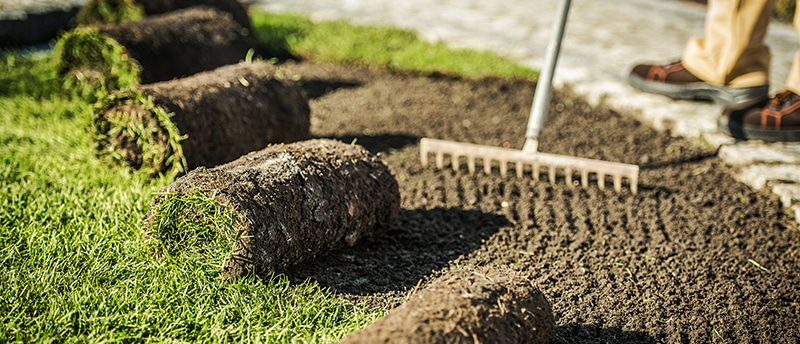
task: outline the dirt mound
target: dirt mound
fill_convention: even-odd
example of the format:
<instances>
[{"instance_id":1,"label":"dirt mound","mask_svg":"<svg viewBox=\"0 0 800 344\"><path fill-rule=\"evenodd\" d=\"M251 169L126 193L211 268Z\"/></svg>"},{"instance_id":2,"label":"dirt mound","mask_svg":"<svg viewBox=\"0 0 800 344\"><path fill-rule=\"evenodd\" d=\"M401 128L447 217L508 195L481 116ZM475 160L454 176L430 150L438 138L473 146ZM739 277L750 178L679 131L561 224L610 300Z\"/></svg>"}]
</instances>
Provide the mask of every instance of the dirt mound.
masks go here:
<instances>
[{"instance_id":1,"label":"dirt mound","mask_svg":"<svg viewBox=\"0 0 800 344\"><path fill-rule=\"evenodd\" d=\"M534 282L552 303L557 325L554 343L657 342L709 342L722 339L734 342L794 342L800 335L800 311L797 286L800 282L800 230L774 195L757 192L733 180L714 150L655 131L606 107L591 107L567 91L555 92L539 146L543 152L638 164L641 168L638 194L593 188L573 188L564 184L468 173L420 167L418 141L422 136L521 149L534 86L533 82L492 79L466 80L441 76L411 75L353 66L287 62L286 67L302 77L311 101L311 135L353 141L381 155L399 181L403 207L395 226L350 249L338 251L289 273L298 282L310 278L348 298L389 309L400 304L409 290L461 266L487 264L507 266Z\"/></svg>"}]
</instances>

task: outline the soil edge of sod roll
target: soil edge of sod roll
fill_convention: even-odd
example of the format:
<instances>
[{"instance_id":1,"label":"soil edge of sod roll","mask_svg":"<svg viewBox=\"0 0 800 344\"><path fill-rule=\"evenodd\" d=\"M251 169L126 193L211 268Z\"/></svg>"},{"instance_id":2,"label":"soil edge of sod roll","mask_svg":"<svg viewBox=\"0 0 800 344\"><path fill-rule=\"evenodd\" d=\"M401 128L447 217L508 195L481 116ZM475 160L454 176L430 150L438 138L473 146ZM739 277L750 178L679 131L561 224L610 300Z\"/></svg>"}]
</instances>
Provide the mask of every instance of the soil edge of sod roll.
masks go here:
<instances>
[{"instance_id":1,"label":"soil edge of sod roll","mask_svg":"<svg viewBox=\"0 0 800 344\"><path fill-rule=\"evenodd\" d=\"M299 264L321 256L331 251L355 245L358 241L392 225L398 216L400 205L399 186L389 168L376 156L360 146L327 139L314 139L288 144L277 144L249 154L229 163L212 168L200 168L193 170L162 189L152 200L151 207L144 219L144 229L157 254L162 256L203 255L206 247L229 246L225 258L213 260L222 262L222 276L229 279L252 273L266 279ZM211 230L181 230L205 221L214 227L215 222L203 220L216 217L197 212L198 207L193 207L181 200L196 196L198 192L214 199L236 218L230 227L222 229L225 233L200 238L196 233L207 233ZM226 244L213 244L215 240L230 240L225 238L235 238ZM175 203L188 205L175 210ZM170 206L161 206L166 202L171 202Z\"/></svg>"},{"instance_id":2,"label":"soil edge of sod roll","mask_svg":"<svg viewBox=\"0 0 800 344\"><path fill-rule=\"evenodd\" d=\"M531 344L549 343L555 334L556 325L551 305L542 292L527 279L520 277L518 273L506 267L465 266L434 279L423 289L411 296L401 305L366 327L343 338L338 344L369 343L525 343Z\"/></svg>"},{"instance_id":3,"label":"soil edge of sod roll","mask_svg":"<svg viewBox=\"0 0 800 344\"><path fill-rule=\"evenodd\" d=\"M93 135L99 157L112 165L125 166L154 175L161 173L179 173L201 166L211 167L232 161L249 152L260 150L270 144L291 142L308 139L310 135L310 107L302 87L286 76L287 72L265 60L226 66L180 79L140 86L132 89L118 91L104 98L96 108L93 121Z\"/></svg>"}]
</instances>

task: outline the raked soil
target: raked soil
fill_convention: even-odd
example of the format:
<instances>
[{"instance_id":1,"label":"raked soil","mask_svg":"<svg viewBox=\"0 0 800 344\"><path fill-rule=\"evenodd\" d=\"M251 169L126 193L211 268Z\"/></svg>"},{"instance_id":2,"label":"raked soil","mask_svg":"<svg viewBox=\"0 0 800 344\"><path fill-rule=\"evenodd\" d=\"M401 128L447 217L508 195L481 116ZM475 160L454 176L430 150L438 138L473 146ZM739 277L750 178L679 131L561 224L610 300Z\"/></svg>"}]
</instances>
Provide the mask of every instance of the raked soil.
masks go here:
<instances>
[{"instance_id":1,"label":"raked soil","mask_svg":"<svg viewBox=\"0 0 800 344\"><path fill-rule=\"evenodd\" d=\"M426 137L521 149L535 83L488 78L471 80L439 75L408 74L358 66L289 61L283 65L288 74L300 76L310 100L312 136L358 143L382 157L399 182L402 208L398 220L388 229L356 245L300 266L287 274L294 281L313 280L344 298L389 310L401 304L408 295L437 277L467 266L492 266L512 269L535 284L552 304L557 326L554 343L661 343L749 342L796 343L800 335L800 229L773 194L755 191L734 180L713 149L652 129L603 105L593 107L564 89L554 92L539 149L544 152L640 165L639 193L633 194L627 184L620 193L611 188L583 187L524 178L422 167L419 155L419 138Z\"/></svg>"}]
</instances>

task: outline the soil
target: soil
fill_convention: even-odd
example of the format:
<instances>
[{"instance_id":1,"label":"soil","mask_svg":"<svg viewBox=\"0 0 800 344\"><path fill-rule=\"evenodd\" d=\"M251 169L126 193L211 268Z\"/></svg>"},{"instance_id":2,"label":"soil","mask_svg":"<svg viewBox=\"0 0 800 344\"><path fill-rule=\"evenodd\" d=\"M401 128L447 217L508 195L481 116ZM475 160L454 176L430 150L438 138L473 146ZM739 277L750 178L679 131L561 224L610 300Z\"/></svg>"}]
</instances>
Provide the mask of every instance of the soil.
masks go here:
<instances>
[{"instance_id":1,"label":"soil","mask_svg":"<svg viewBox=\"0 0 800 344\"><path fill-rule=\"evenodd\" d=\"M565 89L554 92L539 151L640 165L639 192L583 187L512 177L420 166L418 139L426 137L521 149L535 83L527 81L489 78L470 80L441 75L417 75L356 66L287 61L286 68L300 76L310 99L312 136L355 142L381 156L398 179L401 197L400 216L393 226L356 245L303 265L287 274L296 283L311 279L345 298L388 310L400 305L411 291L424 288L431 281L468 265L510 268L534 283L551 303L556 320L555 343L754 342L796 342L800 335L800 249L800 230L774 195L754 190L732 179L729 169L710 148L650 128L608 107L591 106Z\"/></svg>"}]
</instances>

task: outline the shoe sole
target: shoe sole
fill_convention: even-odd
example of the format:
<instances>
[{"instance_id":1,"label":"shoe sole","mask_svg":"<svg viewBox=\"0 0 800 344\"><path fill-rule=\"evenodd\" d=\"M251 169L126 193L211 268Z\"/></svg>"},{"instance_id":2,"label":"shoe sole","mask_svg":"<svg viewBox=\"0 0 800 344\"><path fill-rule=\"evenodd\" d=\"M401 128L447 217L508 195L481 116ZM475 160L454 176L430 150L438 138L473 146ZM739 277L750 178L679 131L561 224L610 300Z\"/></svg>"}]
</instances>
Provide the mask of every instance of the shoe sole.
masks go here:
<instances>
[{"instance_id":1,"label":"shoe sole","mask_svg":"<svg viewBox=\"0 0 800 344\"><path fill-rule=\"evenodd\" d=\"M738 123L731 123L727 117L722 116L718 118L717 126L720 131L734 138L742 140L761 140L771 142L793 142L800 141L800 129L792 129L774 130L755 128L744 126Z\"/></svg>"},{"instance_id":2,"label":"shoe sole","mask_svg":"<svg viewBox=\"0 0 800 344\"><path fill-rule=\"evenodd\" d=\"M680 100L694 100L709 101L725 106L743 103L749 101L766 96L769 91L769 86L765 85L753 87L741 88L718 86L702 82L678 85L658 82L649 81L632 74L627 78L631 86L642 91L664 95L673 99Z\"/></svg>"}]
</instances>

